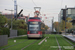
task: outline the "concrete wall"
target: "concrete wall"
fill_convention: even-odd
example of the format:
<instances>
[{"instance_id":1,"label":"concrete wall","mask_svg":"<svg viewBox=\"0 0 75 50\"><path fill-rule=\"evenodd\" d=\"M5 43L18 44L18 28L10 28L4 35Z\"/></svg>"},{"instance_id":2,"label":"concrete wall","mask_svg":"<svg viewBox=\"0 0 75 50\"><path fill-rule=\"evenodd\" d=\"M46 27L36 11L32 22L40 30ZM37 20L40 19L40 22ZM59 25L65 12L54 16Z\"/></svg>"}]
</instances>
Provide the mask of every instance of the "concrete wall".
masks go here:
<instances>
[{"instance_id":1,"label":"concrete wall","mask_svg":"<svg viewBox=\"0 0 75 50\"><path fill-rule=\"evenodd\" d=\"M0 46L3 46L8 44L8 35L0 35Z\"/></svg>"},{"instance_id":2,"label":"concrete wall","mask_svg":"<svg viewBox=\"0 0 75 50\"><path fill-rule=\"evenodd\" d=\"M17 30L10 30L10 37L14 37L17 36Z\"/></svg>"}]
</instances>

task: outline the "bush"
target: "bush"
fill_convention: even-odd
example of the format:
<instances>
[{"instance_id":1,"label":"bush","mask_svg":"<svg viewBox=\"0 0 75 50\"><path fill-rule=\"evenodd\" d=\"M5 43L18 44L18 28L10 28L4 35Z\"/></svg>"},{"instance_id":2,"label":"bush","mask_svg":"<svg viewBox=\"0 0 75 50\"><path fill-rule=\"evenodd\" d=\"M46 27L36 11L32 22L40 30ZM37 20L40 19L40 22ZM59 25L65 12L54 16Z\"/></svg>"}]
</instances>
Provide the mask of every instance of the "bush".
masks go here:
<instances>
[{"instance_id":1,"label":"bush","mask_svg":"<svg viewBox=\"0 0 75 50\"><path fill-rule=\"evenodd\" d=\"M51 34L59 34L57 33L62 34L62 32L61 32L51 32Z\"/></svg>"},{"instance_id":2,"label":"bush","mask_svg":"<svg viewBox=\"0 0 75 50\"><path fill-rule=\"evenodd\" d=\"M23 35L27 34L27 30L23 29L18 29L18 35Z\"/></svg>"},{"instance_id":3,"label":"bush","mask_svg":"<svg viewBox=\"0 0 75 50\"><path fill-rule=\"evenodd\" d=\"M2 31L3 32L0 28L0 35L2 35Z\"/></svg>"},{"instance_id":4,"label":"bush","mask_svg":"<svg viewBox=\"0 0 75 50\"><path fill-rule=\"evenodd\" d=\"M10 31L9 28L1 28L0 31L0 35L8 35L9 38Z\"/></svg>"},{"instance_id":5,"label":"bush","mask_svg":"<svg viewBox=\"0 0 75 50\"><path fill-rule=\"evenodd\" d=\"M62 32L59 32L59 34L62 34Z\"/></svg>"},{"instance_id":6,"label":"bush","mask_svg":"<svg viewBox=\"0 0 75 50\"><path fill-rule=\"evenodd\" d=\"M70 29L67 31L65 32L69 33L72 33L72 30L73 30L74 32L75 28L74 28Z\"/></svg>"},{"instance_id":7,"label":"bush","mask_svg":"<svg viewBox=\"0 0 75 50\"><path fill-rule=\"evenodd\" d=\"M51 32L51 34L56 34L56 32Z\"/></svg>"}]
</instances>

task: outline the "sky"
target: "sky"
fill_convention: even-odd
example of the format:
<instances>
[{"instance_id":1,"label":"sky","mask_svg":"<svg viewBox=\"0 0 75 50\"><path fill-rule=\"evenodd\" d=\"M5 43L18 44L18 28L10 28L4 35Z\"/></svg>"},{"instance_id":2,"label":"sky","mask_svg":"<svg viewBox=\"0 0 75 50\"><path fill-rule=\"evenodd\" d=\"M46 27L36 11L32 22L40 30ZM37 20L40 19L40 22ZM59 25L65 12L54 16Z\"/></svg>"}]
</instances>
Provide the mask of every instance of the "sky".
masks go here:
<instances>
[{"instance_id":1,"label":"sky","mask_svg":"<svg viewBox=\"0 0 75 50\"><path fill-rule=\"evenodd\" d=\"M45 24L49 26L51 26L51 22L52 24L51 20L52 20L54 16L54 22L58 21L58 14L59 14L61 9L66 7L64 6L67 5L67 7L73 7L71 8L75 7L75 0L17 0L18 10L18 14L20 10L23 9L23 10L22 14L26 16L30 14L31 17L35 16L34 15L34 10L35 12L34 7L41 7L40 13L42 14L39 16L42 16L42 20L44 20ZM14 0L0 0L0 12L10 14L11 12L10 11L6 11L5 9L14 10ZM46 16L43 15L46 14ZM44 18L47 17L47 19ZM13 13L14 13L14 12L13 11Z\"/></svg>"}]
</instances>

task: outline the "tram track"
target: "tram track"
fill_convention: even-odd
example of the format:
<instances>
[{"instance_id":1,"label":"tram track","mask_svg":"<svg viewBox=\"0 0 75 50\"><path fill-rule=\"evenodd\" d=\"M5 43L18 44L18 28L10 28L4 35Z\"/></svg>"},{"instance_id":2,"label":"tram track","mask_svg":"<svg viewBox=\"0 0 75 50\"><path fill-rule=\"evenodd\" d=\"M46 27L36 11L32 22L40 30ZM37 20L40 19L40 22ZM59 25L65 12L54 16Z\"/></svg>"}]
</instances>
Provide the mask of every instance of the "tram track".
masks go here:
<instances>
[{"instance_id":1,"label":"tram track","mask_svg":"<svg viewBox=\"0 0 75 50\"><path fill-rule=\"evenodd\" d=\"M60 45L56 36L55 37L55 38L59 48L58 50L62 50L61 49Z\"/></svg>"},{"instance_id":2,"label":"tram track","mask_svg":"<svg viewBox=\"0 0 75 50\"><path fill-rule=\"evenodd\" d=\"M23 50L29 46L33 44L39 40L37 40L33 42L26 46L21 49L22 50Z\"/></svg>"},{"instance_id":3,"label":"tram track","mask_svg":"<svg viewBox=\"0 0 75 50\"><path fill-rule=\"evenodd\" d=\"M67 49L67 50L75 50L74 45L72 42L70 42L69 40L60 35L48 35L44 37L47 37L46 39L47 40L47 42L45 42L45 39L44 42L41 45L37 45L39 42L42 41L42 39L40 40L39 39L26 39L18 42L18 43L13 44L7 47L3 48L2 50L38 50L37 48L39 48L39 50L45 50L48 49L49 50L50 49L50 50L66 50ZM14 39L12 40L12 43ZM34 47L34 49L31 48ZM18 39L21 40L21 39ZM49 38L48 38L49 37ZM50 40L49 40L50 39ZM41 47L40 46L41 46ZM67 47L68 47L68 48Z\"/></svg>"},{"instance_id":4,"label":"tram track","mask_svg":"<svg viewBox=\"0 0 75 50\"><path fill-rule=\"evenodd\" d=\"M66 50L66 49L74 49L75 48L75 45L70 42L71 42L66 39L63 36L59 35L60 39L58 41L60 41L61 38L63 43L63 41L66 43L61 44L60 42L59 43L60 43L60 45L63 47L64 50ZM66 44L67 43L67 44ZM74 47L74 48L73 48Z\"/></svg>"},{"instance_id":5,"label":"tram track","mask_svg":"<svg viewBox=\"0 0 75 50\"><path fill-rule=\"evenodd\" d=\"M14 44L10 46L6 47L0 50L5 50L6 49L14 46L27 41L29 40L24 40L24 41Z\"/></svg>"},{"instance_id":6,"label":"tram track","mask_svg":"<svg viewBox=\"0 0 75 50\"><path fill-rule=\"evenodd\" d=\"M74 45L66 39L65 38L61 36L62 38L75 48L75 45Z\"/></svg>"}]
</instances>

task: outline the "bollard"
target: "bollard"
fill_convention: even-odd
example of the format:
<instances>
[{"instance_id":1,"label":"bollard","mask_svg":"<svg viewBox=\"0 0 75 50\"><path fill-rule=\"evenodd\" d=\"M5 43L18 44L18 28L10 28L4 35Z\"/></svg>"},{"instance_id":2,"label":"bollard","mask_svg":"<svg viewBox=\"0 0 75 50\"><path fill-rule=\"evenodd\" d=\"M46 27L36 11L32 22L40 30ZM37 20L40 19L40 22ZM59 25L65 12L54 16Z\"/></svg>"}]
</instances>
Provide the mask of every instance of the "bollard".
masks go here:
<instances>
[{"instance_id":1,"label":"bollard","mask_svg":"<svg viewBox=\"0 0 75 50\"><path fill-rule=\"evenodd\" d=\"M13 41L16 42L16 40Z\"/></svg>"},{"instance_id":2,"label":"bollard","mask_svg":"<svg viewBox=\"0 0 75 50\"><path fill-rule=\"evenodd\" d=\"M47 42L47 40L44 41Z\"/></svg>"}]
</instances>

